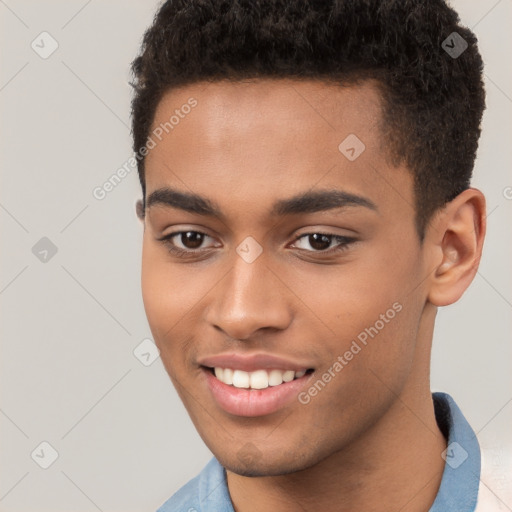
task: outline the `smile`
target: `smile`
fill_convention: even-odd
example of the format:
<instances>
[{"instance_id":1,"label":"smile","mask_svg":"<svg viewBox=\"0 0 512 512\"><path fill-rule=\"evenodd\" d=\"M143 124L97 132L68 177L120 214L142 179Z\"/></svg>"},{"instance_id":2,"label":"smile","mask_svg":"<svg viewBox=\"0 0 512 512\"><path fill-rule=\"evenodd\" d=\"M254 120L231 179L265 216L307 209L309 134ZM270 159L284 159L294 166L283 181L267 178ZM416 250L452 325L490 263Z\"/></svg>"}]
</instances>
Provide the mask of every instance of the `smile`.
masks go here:
<instances>
[{"instance_id":1,"label":"smile","mask_svg":"<svg viewBox=\"0 0 512 512\"><path fill-rule=\"evenodd\" d=\"M296 401L298 394L307 384L313 373L313 369L303 370L262 369L250 371L218 367L208 367L202 366L206 386L209 391L211 397L218 406L226 412L232 415L250 417L263 416L274 413Z\"/></svg>"},{"instance_id":2,"label":"smile","mask_svg":"<svg viewBox=\"0 0 512 512\"><path fill-rule=\"evenodd\" d=\"M249 372L237 369L215 367L213 370L216 378L223 383L241 389L254 389L259 390L268 388L270 386L277 386L303 377L308 371L304 369L298 371L273 369L267 371L263 369Z\"/></svg>"}]
</instances>

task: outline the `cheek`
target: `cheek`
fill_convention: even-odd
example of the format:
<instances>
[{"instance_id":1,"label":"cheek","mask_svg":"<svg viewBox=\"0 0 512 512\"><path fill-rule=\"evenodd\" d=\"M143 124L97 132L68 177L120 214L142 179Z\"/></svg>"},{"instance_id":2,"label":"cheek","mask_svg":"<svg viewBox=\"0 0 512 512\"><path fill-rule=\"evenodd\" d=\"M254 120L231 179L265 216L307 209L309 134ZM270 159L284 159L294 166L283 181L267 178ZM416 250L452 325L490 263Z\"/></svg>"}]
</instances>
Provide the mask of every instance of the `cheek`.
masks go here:
<instances>
[{"instance_id":1,"label":"cheek","mask_svg":"<svg viewBox=\"0 0 512 512\"><path fill-rule=\"evenodd\" d=\"M326 336L324 340L325 364L327 368L334 364L340 355L343 359L343 372L349 381L365 387L383 386L379 378L394 389L404 384L413 362L418 323L421 312L421 300L410 291L414 288L412 283L417 272L413 258L396 257L381 253L377 259L363 258L352 261L349 265L337 267L326 273L324 268L295 281L295 290L298 296L305 297L308 308L304 314L317 324L319 318Z\"/></svg>"},{"instance_id":2,"label":"cheek","mask_svg":"<svg viewBox=\"0 0 512 512\"><path fill-rule=\"evenodd\" d=\"M155 342L159 345L164 328L172 325L172 319L174 310L173 305L172 283L169 283L168 276L161 274L165 270L154 253L147 245L144 245L142 260L141 282L143 303L148 321L155 338Z\"/></svg>"},{"instance_id":3,"label":"cheek","mask_svg":"<svg viewBox=\"0 0 512 512\"><path fill-rule=\"evenodd\" d=\"M217 274L207 275L198 269L192 270L189 265L172 262L164 249L148 240L143 247L141 281L143 301L147 319L155 342L161 353L161 358L169 373L177 373L193 359L193 353L196 348L192 342L192 338L201 322L201 316L210 293L215 293L214 287L218 279Z\"/></svg>"},{"instance_id":4,"label":"cheek","mask_svg":"<svg viewBox=\"0 0 512 512\"><path fill-rule=\"evenodd\" d=\"M191 309L190 303L195 298L188 295L186 291L191 289L180 277L180 273L176 271L176 265L172 265L165 257L162 248L156 247L150 242L145 242L143 249L141 279L142 296L146 314L155 342L162 353L162 359L165 353L180 343L169 343L170 340L175 340L179 337L180 323L186 317L187 311Z\"/></svg>"}]
</instances>

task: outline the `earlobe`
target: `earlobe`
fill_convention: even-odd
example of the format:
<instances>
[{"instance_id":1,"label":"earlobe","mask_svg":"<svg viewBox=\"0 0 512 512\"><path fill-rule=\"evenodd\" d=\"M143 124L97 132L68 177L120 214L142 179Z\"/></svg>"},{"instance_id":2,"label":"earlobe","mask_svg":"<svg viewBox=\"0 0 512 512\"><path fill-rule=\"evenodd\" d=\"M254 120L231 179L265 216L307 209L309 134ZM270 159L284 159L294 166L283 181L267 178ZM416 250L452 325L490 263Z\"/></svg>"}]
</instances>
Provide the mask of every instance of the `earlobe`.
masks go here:
<instances>
[{"instance_id":1,"label":"earlobe","mask_svg":"<svg viewBox=\"0 0 512 512\"><path fill-rule=\"evenodd\" d=\"M437 306L445 306L456 302L470 285L477 271L481 256L486 229L485 198L479 190L471 188L464 191L447 205L433 228L437 231L436 243L442 255L441 260L433 273L428 299L433 304Z\"/></svg>"}]
</instances>

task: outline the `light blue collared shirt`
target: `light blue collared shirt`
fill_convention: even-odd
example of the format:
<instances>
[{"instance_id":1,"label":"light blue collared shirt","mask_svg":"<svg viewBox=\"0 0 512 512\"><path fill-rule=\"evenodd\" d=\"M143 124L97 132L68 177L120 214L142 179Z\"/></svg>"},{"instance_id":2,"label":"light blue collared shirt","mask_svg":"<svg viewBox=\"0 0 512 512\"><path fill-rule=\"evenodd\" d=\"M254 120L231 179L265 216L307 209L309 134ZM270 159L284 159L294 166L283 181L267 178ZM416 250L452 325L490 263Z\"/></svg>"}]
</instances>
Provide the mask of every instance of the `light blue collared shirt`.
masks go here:
<instances>
[{"instance_id":1,"label":"light blue collared shirt","mask_svg":"<svg viewBox=\"0 0 512 512\"><path fill-rule=\"evenodd\" d=\"M447 439L447 449L442 455L446 462L439 491L429 512L474 512L477 503L481 466L481 459L479 443L473 430L452 398L446 393L433 393L434 404L437 423ZM216 459L212 458L199 475L192 479L162 505L156 512L234 512L228 489L225 470Z\"/></svg>"}]
</instances>

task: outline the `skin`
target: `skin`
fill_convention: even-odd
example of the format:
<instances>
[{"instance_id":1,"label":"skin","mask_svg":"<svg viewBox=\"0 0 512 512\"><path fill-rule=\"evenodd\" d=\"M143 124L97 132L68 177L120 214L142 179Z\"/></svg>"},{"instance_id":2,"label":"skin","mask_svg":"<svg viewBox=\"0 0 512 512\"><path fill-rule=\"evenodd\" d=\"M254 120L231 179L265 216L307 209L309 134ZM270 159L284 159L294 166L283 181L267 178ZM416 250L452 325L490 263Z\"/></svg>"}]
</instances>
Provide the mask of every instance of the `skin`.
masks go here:
<instances>
[{"instance_id":1,"label":"skin","mask_svg":"<svg viewBox=\"0 0 512 512\"><path fill-rule=\"evenodd\" d=\"M216 203L224 216L220 219L191 213L160 204L137 210L144 224L142 275L142 293L148 321L165 367L201 437L226 470L229 490L236 512L316 510L331 511L427 511L435 499L445 465L441 454L447 443L436 424L429 382L430 351L437 307L454 303L470 284L478 268L485 231L485 199L476 188L464 191L435 215L421 244L414 225L413 176L404 164L393 168L380 135L381 99L373 82L343 87L317 81L259 80L236 82L197 83L166 93L158 106L152 128L164 122L192 96L199 104L150 151L146 160L146 198L161 186L198 194ZM350 348L352 341L397 302L403 307L307 405L296 400L275 413L258 417L241 417L225 413L211 397L197 359L227 351L274 354L296 361L305 361L315 370L305 386L306 390ZM369 199L377 210L353 205L324 211L274 217L269 214L274 202L303 192L338 189ZM195 244L177 235L171 241L194 254L179 259L159 237L182 230L207 234ZM349 161L337 147L350 134L355 134L367 147L355 161ZM339 252L321 253L340 244L333 236L320 248L306 235L321 232L356 239ZM247 236L253 236L264 252L249 264L235 250Z\"/></svg>"}]
</instances>

